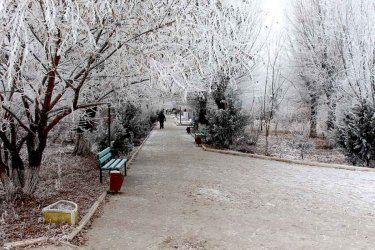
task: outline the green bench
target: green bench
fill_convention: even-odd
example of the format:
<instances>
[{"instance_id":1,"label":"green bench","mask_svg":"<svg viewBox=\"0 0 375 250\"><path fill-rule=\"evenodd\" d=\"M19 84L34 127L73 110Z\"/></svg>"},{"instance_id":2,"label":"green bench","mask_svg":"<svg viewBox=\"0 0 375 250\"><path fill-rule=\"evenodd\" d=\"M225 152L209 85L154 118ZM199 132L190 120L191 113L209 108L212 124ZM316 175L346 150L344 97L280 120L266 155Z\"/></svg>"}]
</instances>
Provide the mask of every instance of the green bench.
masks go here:
<instances>
[{"instance_id":1,"label":"green bench","mask_svg":"<svg viewBox=\"0 0 375 250\"><path fill-rule=\"evenodd\" d=\"M195 133L195 142L198 144L199 139L197 139L199 136L204 144L206 141L207 136L208 132L206 128L202 128L200 129L199 130L199 131Z\"/></svg>"},{"instance_id":2,"label":"green bench","mask_svg":"<svg viewBox=\"0 0 375 250\"><path fill-rule=\"evenodd\" d=\"M107 148L97 154L97 158L100 171L100 183L102 183L102 172L105 171L110 171L108 172L115 171L120 171L121 168L124 167L125 173L124 175L126 176L126 166L127 160L126 158L122 159L115 159L112 154L112 150L109 146Z\"/></svg>"}]
</instances>

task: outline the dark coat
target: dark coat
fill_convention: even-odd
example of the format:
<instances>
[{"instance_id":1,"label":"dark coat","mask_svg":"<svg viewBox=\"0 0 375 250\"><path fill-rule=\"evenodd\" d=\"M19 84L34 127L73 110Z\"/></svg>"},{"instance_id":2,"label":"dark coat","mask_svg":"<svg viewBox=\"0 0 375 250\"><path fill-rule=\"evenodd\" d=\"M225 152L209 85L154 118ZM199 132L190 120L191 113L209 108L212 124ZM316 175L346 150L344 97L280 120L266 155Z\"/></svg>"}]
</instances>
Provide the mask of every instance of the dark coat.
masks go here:
<instances>
[{"instance_id":1,"label":"dark coat","mask_svg":"<svg viewBox=\"0 0 375 250\"><path fill-rule=\"evenodd\" d=\"M165 121L166 121L166 117L165 117L164 113L160 112L162 113L159 113L158 118L159 122L161 122L161 123Z\"/></svg>"}]
</instances>

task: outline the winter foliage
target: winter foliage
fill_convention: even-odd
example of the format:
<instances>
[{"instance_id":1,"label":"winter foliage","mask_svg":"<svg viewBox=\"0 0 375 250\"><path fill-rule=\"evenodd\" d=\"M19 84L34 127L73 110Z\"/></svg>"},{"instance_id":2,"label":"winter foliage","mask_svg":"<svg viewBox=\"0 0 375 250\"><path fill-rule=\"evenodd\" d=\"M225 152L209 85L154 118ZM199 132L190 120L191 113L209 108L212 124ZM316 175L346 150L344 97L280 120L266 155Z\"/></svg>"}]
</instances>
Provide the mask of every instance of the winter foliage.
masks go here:
<instances>
[{"instance_id":1,"label":"winter foliage","mask_svg":"<svg viewBox=\"0 0 375 250\"><path fill-rule=\"evenodd\" d=\"M207 116L208 122L208 126L207 126L209 135L208 139L210 143L220 147L228 148L243 137L245 133L245 128L249 122L249 116L245 114L242 110L241 103L238 98L238 94L237 94L231 89L224 92L225 97L222 101L223 104L223 108L216 107L208 110Z\"/></svg>"},{"instance_id":2,"label":"winter foliage","mask_svg":"<svg viewBox=\"0 0 375 250\"><path fill-rule=\"evenodd\" d=\"M349 111L345 113L342 124L338 127L337 134L337 140L340 147L344 150L345 154L350 162L355 165L358 164L365 164L368 168L375 158L375 107L371 103L363 102L356 105Z\"/></svg>"},{"instance_id":3,"label":"winter foliage","mask_svg":"<svg viewBox=\"0 0 375 250\"><path fill-rule=\"evenodd\" d=\"M21 220L29 216L24 200L35 204L33 220L38 220L40 204L35 198L41 188L47 193L44 202L48 201L52 192L59 197L66 196L66 187L88 207L104 187L89 180L96 177L95 153L110 146L115 154L129 156L151 131L161 110L167 109L175 111L175 116L185 106L194 125L189 131L197 132L202 127L206 128L208 146L284 158L344 163L375 168L375 4L373 0L289 0L285 13L284 33L273 27L275 23L264 21L268 14L261 9L262 1L256 0L57 0L0 0L0 203L12 213L0 212L0 227L12 220L21 230L20 235L33 230ZM82 181L87 183L76 195L73 191ZM0 229L0 243L10 234ZM168 126L161 133L168 137ZM173 107L165 107L173 102L177 104Z\"/></svg>"},{"instance_id":4,"label":"winter foliage","mask_svg":"<svg viewBox=\"0 0 375 250\"><path fill-rule=\"evenodd\" d=\"M231 83L235 85L237 76L251 73L251 68L255 64L257 40L260 30L259 14L256 10L253 2L244 3L240 6L218 1L208 1L204 2L180 0L176 1L164 0L142 1L95 1L91 0L75 1L16 1L6 0L0 2L0 105L0 137L6 151L10 153L10 158L0 160L0 172L3 185L10 194L19 191L32 194L38 185L40 167L45 149L48 145L48 137L55 127L70 115L75 115L79 110L99 106L110 101L114 107L121 105L122 101L142 99L148 103L161 93L178 94L184 96L188 92L194 93L209 90L213 82L212 77L219 71L231 77ZM143 133L134 123L133 129Z\"/></svg>"},{"instance_id":5,"label":"winter foliage","mask_svg":"<svg viewBox=\"0 0 375 250\"><path fill-rule=\"evenodd\" d=\"M261 97L253 95L251 115L260 129L266 128L266 154L268 154L268 135L273 124L278 122L277 118L289 115L283 108L283 100L290 98L294 110L307 110L309 125L309 137L328 136L338 133L338 142L352 163L365 162L369 166L375 153L372 144L372 112L375 101L375 6L371 0L342 0L338 1L318 0L292 0L284 43L271 38L272 28L263 25L263 15L256 1L220 1L153 0L107 1L84 0L80 1L27 0L23 1L3 0L0 4L0 137L1 141L0 174L2 185L10 197L17 192L32 194L38 185L40 167L52 133L70 118L77 124L83 110L95 109L108 103L116 110L113 139L119 148L132 143L146 134L150 127L150 115L161 106L160 97L180 98L185 100L187 96L199 96L202 108L199 119L204 122L205 104L211 97L217 106L208 111L206 118L212 143L228 148L240 138L244 138L248 117L243 114L242 106L233 90L254 83L256 69L262 72ZM106 130L104 124L96 128L98 137L103 137ZM86 132L84 138L93 143L106 140L86 136L91 132ZM290 88L295 93L286 95Z\"/></svg>"}]
</instances>

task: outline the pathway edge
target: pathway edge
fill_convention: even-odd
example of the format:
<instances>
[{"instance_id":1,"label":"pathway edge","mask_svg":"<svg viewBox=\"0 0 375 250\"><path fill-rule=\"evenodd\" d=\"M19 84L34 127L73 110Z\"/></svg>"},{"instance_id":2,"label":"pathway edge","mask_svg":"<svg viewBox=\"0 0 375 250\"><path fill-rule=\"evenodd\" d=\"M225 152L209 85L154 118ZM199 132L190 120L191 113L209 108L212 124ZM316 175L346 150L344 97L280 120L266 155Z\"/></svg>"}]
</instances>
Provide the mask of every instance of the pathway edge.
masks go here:
<instances>
[{"instance_id":1,"label":"pathway edge","mask_svg":"<svg viewBox=\"0 0 375 250\"><path fill-rule=\"evenodd\" d=\"M209 148L203 145L202 144L202 149L205 151L218 153L231 155L248 157L267 160L275 161L294 164L309 166L316 167L323 167L327 168L340 169L353 171L368 172L375 172L375 168L361 167L352 166L341 164L334 164L315 162L308 161L294 160L280 158L261 155L256 154L246 153L230 150L222 150Z\"/></svg>"}]
</instances>

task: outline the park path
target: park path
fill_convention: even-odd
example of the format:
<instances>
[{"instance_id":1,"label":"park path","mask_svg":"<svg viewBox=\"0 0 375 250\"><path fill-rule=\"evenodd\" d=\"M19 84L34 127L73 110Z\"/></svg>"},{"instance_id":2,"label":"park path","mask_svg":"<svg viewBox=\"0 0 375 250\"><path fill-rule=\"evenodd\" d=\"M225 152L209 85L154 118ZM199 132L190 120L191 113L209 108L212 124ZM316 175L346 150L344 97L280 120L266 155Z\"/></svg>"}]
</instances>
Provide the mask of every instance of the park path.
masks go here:
<instances>
[{"instance_id":1,"label":"park path","mask_svg":"<svg viewBox=\"0 0 375 250\"><path fill-rule=\"evenodd\" d=\"M371 173L293 165L277 162L206 152L194 145L192 137L186 133L184 127L176 127L169 117L164 130L154 129L130 169L121 194L113 196L105 205L103 215L95 220L87 234L88 240L86 248L92 249L326 249L374 249L375 245L375 210L375 174Z\"/></svg>"}]
</instances>

